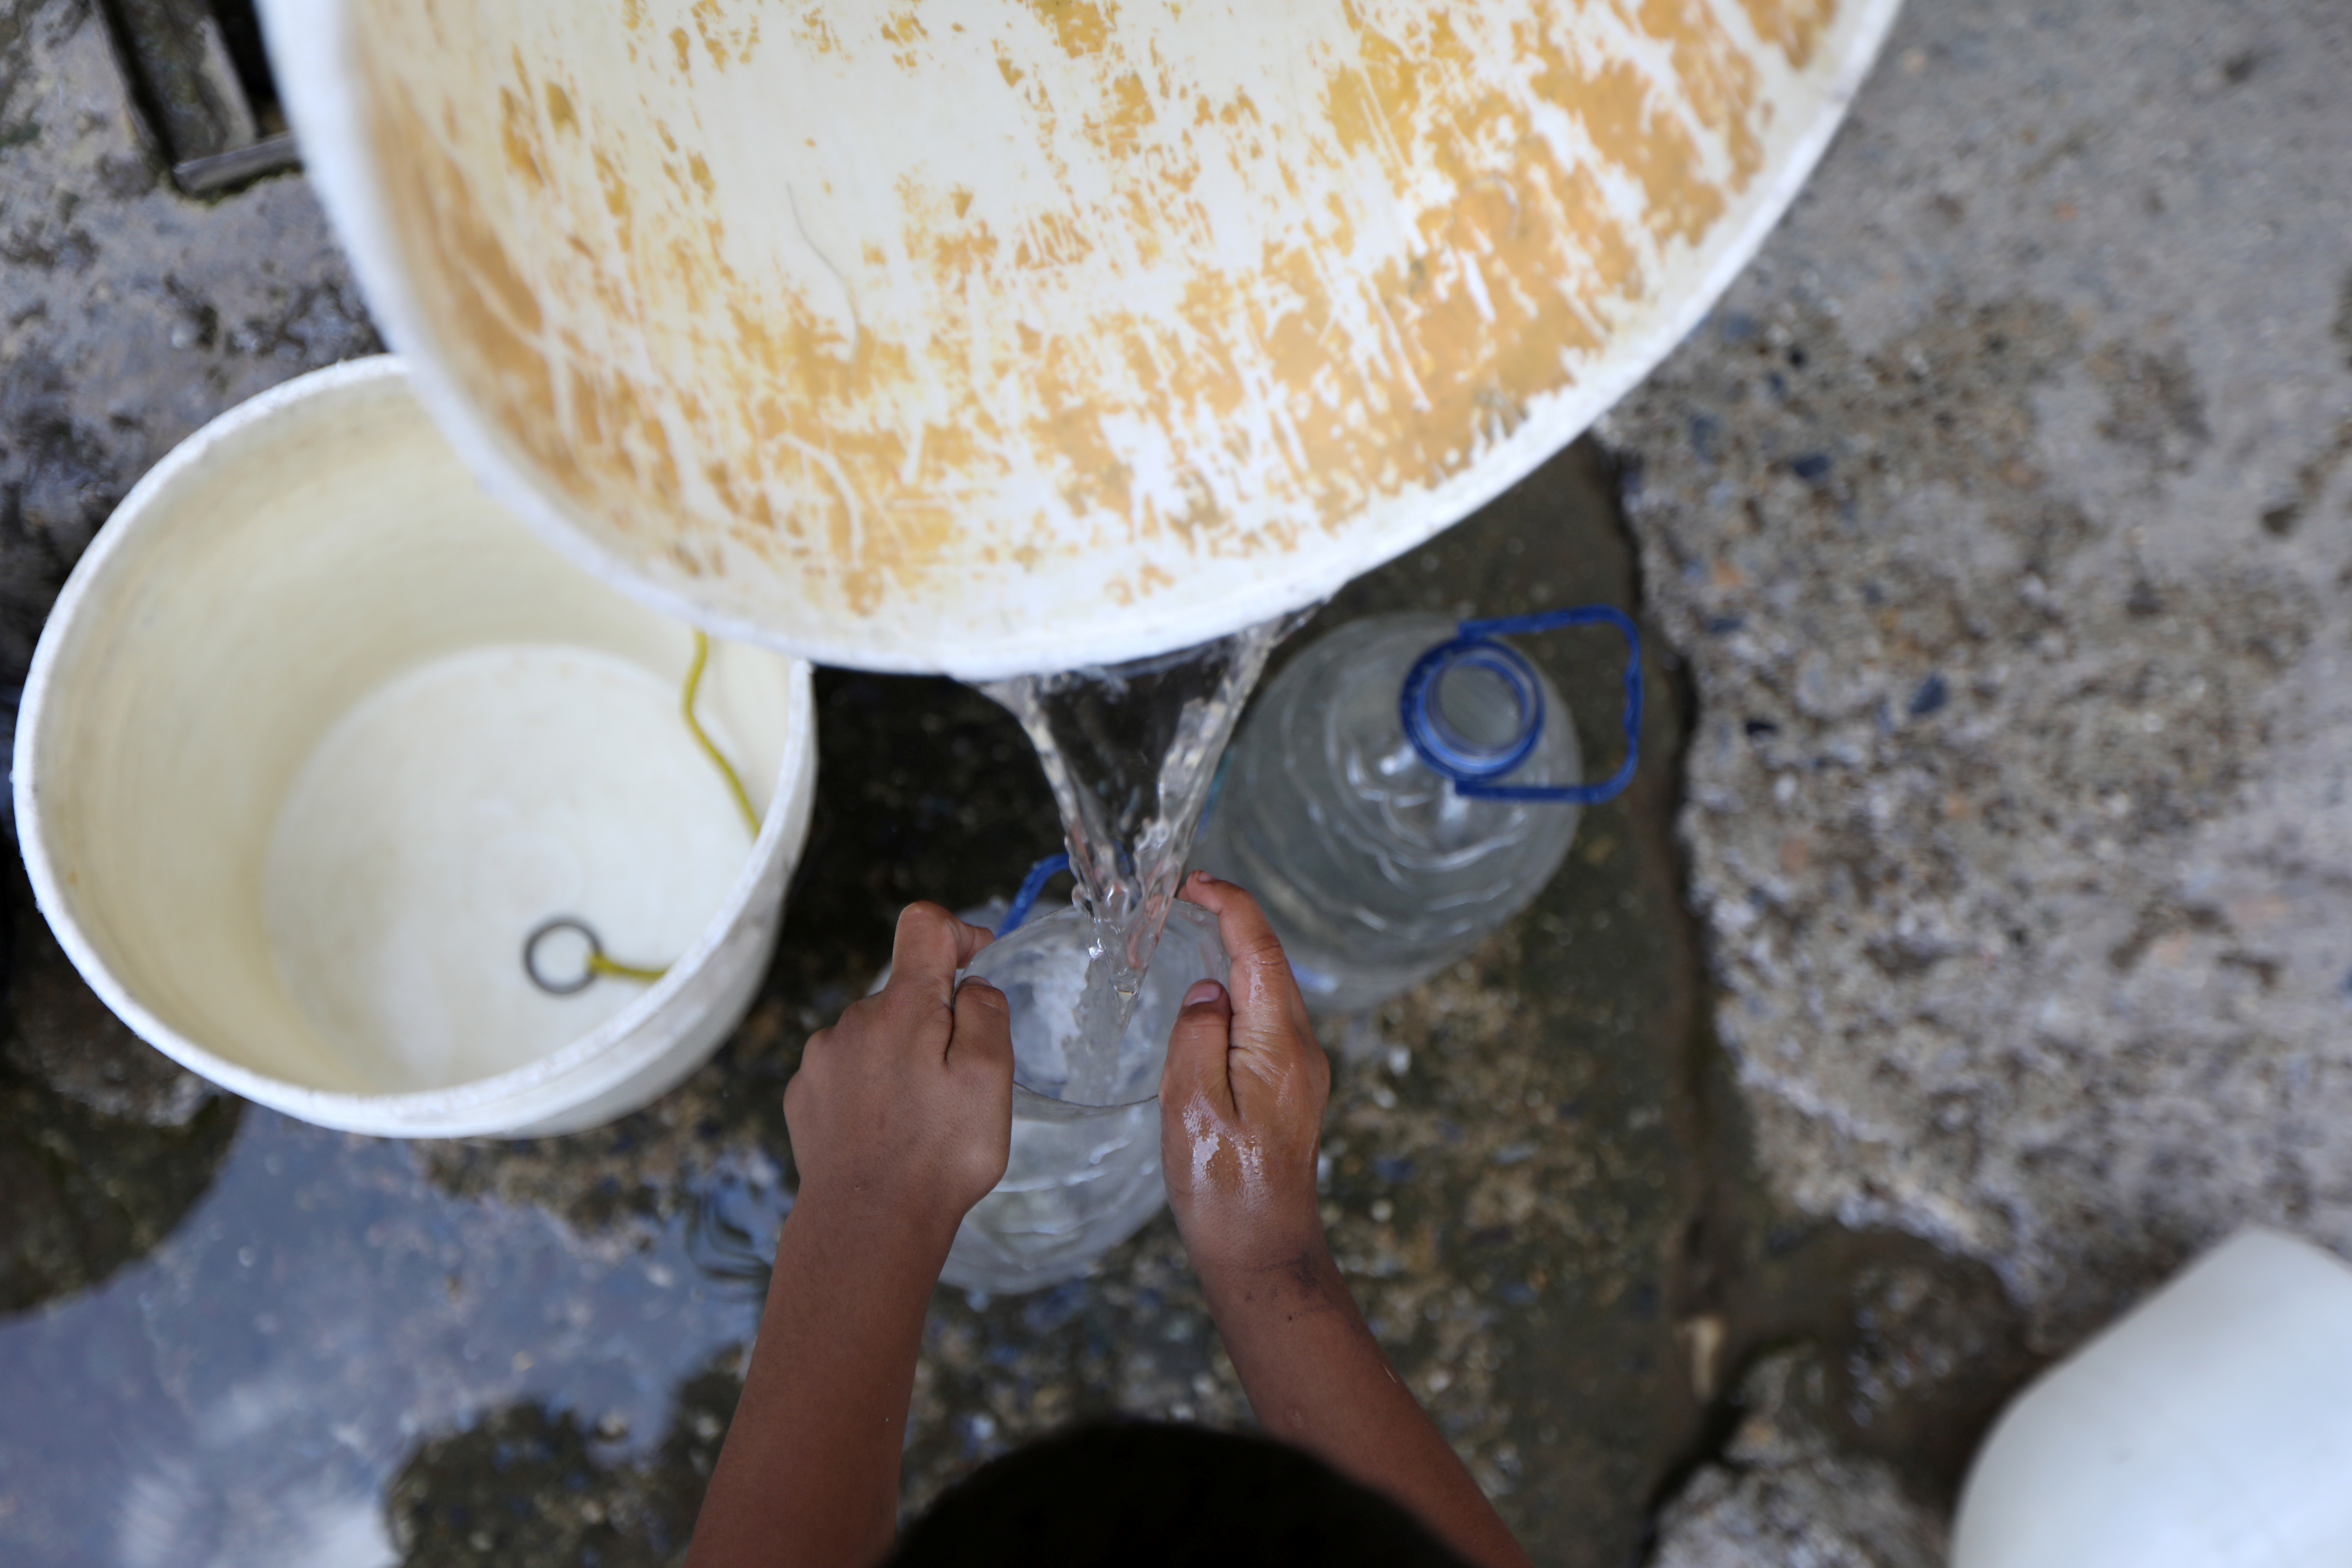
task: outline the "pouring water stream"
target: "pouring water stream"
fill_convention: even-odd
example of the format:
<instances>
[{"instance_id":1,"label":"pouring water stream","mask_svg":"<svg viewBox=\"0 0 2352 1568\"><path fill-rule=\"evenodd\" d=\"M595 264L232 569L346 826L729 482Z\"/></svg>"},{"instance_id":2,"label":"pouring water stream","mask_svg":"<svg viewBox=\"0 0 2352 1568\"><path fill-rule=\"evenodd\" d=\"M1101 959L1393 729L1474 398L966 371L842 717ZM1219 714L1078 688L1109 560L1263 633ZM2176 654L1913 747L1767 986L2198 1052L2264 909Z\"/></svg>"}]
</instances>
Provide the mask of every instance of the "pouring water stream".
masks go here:
<instances>
[{"instance_id":1,"label":"pouring water stream","mask_svg":"<svg viewBox=\"0 0 2352 1568\"><path fill-rule=\"evenodd\" d=\"M1086 983L1064 1050L1071 1070L1066 1093L1074 1103L1101 1103L1110 1096L1118 1074L1119 1045L1168 915L1219 758L1275 645L1310 612L1274 619L1198 647L1121 666L1009 679L979 686L1018 719L1036 749L1060 810L1076 889L1073 901L1095 921Z\"/></svg>"}]
</instances>

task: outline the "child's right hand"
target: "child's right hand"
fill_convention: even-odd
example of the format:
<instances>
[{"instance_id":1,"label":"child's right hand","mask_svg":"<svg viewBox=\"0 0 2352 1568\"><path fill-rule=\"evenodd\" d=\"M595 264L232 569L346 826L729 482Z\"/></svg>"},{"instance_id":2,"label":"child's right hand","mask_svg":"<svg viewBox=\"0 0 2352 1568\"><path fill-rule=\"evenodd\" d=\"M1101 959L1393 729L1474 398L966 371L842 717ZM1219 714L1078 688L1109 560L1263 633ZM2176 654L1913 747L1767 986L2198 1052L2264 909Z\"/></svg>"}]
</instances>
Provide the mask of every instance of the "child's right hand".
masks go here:
<instances>
[{"instance_id":1,"label":"child's right hand","mask_svg":"<svg viewBox=\"0 0 2352 1568\"><path fill-rule=\"evenodd\" d=\"M836 1024L812 1036L784 1096L784 1111L801 1184L796 1206L858 1215L895 1227L911 1225L936 1238L942 1253L964 1214L1001 1181L1008 1165L1013 1066L1007 1001L996 988L973 978L958 986L955 977L992 939L990 931L961 922L938 904L915 903L902 910L896 934L890 980L878 993L849 1006Z\"/></svg>"},{"instance_id":2,"label":"child's right hand","mask_svg":"<svg viewBox=\"0 0 2352 1568\"><path fill-rule=\"evenodd\" d=\"M1325 1245L1318 1205L1316 1170L1321 1122L1331 1074L1278 940L1254 898L1241 888L1196 871L1181 895L1215 914L1231 963L1231 993L1205 980L1193 988L1173 1028L1162 1083L1162 1164L1171 1203L1193 1265L1201 1273L1275 1268L1321 1257Z\"/></svg>"}]
</instances>

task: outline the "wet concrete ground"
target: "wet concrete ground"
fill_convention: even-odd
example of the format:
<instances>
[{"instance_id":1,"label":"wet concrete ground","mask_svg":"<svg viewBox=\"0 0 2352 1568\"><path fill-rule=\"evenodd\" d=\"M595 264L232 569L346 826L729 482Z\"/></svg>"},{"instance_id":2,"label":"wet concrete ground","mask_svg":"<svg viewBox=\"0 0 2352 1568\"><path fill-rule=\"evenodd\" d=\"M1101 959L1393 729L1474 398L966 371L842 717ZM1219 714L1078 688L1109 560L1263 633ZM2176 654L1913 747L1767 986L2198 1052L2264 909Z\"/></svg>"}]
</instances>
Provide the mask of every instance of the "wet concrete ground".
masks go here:
<instances>
[{"instance_id":1,"label":"wet concrete ground","mask_svg":"<svg viewBox=\"0 0 2352 1568\"><path fill-rule=\"evenodd\" d=\"M14 1319L1 1321L0 1532L22 1562L313 1562L331 1546L372 1562L665 1563L683 1542L734 1395L793 1173L778 1101L803 1037L866 988L908 897L971 903L1010 886L1057 833L1042 775L1009 718L954 683L828 672L820 679L825 748L815 828L792 896L781 957L749 1022L709 1067L647 1111L574 1138L398 1144L329 1133L202 1093L96 1011L28 909L20 913L9 1056L20 1109L7 1145L41 1181L9 1184ZM1543 1562L1618 1564L1642 1549L1654 1500L1721 1426L1721 1382L1754 1342L1822 1332L1868 1356L1845 1296L1907 1268L1938 1300L1969 1279L1916 1244L1790 1231L1754 1205L1733 1102L1713 1083L1706 994L1669 834L1685 712L1675 671L1653 658L1643 775L1625 798L1589 813L1569 866L1533 909L1454 972L1370 1016L1337 1022L1326 1215L1338 1251L1391 1355ZM908 1444L908 1506L1024 1437L1111 1409L1236 1425L1247 1412L1165 1215L1077 1283L997 1300L943 1289L932 1308ZM1434 545L1354 584L1291 645L1347 616L1405 606L1483 614L1634 597L1630 552L1597 454L1579 447ZM1614 757L1619 656L1599 632L1531 647L1571 703L1588 755ZM105 1061L155 1081L107 1094ZM1948 1486L1948 1455L1922 1466L1927 1487ZM1855 1408L1909 1409L1889 1385ZM156 1130L134 1119L148 1105L184 1122Z\"/></svg>"},{"instance_id":2,"label":"wet concrete ground","mask_svg":"<svg viewBox=\"0 0 2352 1568\"><path fill-rule=\"evenodd\" d=\"M1720 993L1716 1019L1777 1191L1811 1214L1901 1227L1988 1262L2027 1311L2037 1347L2062 1352L2237 1225L2258 1221L2352 1252L2352 13L2339 4L2037 5L1973 3L1911 6L1815 181L1708 321L1608 418L1603 436L1639 466L1625 492L1659 627L1685 656L1699 700L1681 826Z\"/></svg>"},{"instance_id":3,"label":"wet concrete ground","mask_svg":"<svg viewBox=\"0 0 2352 1568\"><path fill-rule=\"evenodd\" d=\"M1931 1562L1964 1460L1997 1404L2041 1362L2241 1216L2336 1237L2344 1212L2326 1113L2340 1088L2341 726L2346 443L2352 405L2343 185L2326 178L2352 39L2330 5L2022 7L1977 0L1909 14L1818 179L1722 310L1587 445L1426 549L1353 584L1318 623L1407 604L1487 615L1599 599L1643 611L1654 693L1636 789L1589 816L1546 897L1459 969L1371 1016L1337 1025L1327 1219L1393 1358L1543 1563ZM1002 894L1056 837L1043 779L1008 718L954 684L824 672L819 810L775 967L750 1019L711 1066L649 1110L596 1132L530 1143L388 1143L323 1132L213 1095L115 1026L65 966L11 871L0 1106L0 1554L8 1563L669 1563L726 1423L793 1173L778 1101L803 1040L869 982L902 901ZM190 200L132 131L99 26L79 0L0 0L0 675L13 687L63 573L137 475L204 419L282 378L377 345L299 176ZM1107 1408L1229 1424L1247 1415L1164 1217L1076 1284L1023 1299L934 1300L909 1442L908 1506L1024 1436ZM1589 758L1614 758L1614 654L1597 632L1532 646L1572 703Z\"/></svg>"}]
</instances>

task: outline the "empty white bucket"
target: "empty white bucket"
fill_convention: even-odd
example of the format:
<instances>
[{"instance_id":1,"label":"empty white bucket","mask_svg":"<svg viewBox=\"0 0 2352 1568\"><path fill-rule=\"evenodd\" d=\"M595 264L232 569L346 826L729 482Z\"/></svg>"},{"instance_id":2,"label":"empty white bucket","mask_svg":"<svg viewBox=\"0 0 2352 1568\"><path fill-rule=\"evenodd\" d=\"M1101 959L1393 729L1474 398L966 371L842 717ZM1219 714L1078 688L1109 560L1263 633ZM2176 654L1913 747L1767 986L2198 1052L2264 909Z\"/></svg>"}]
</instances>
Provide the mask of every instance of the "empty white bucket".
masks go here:
<instances>
[{"instance_id":1,"label":"empty white bucket","mask_svg":"<svg viewBox=\"0 0 2352 1568\"><path fill-rule=\"evenodd\" d=\"M66 951L100 995L142 1037L194 1071L253 1100L324 1126L396 1136L536 1135L592 1126L646 1103L705 1060L749 1005L773 948L784 885L807 834L816 752L809 667L758 648L714 645L695 710L760 815L758 837L678 712L695 634L610 589L562 559L480 490L416 402L401 363L384 356L309 374L243 405L194 435L141 481L76 568L42 636L20 710L13 780L20 838L38 900ZM667 971L653 984L609 977L564 996L534 986L521 963L524 938L558 915L586 922L615 961ZM581 963L557 942L543 952L550 969Z\"/></svg>"}]
</instances>

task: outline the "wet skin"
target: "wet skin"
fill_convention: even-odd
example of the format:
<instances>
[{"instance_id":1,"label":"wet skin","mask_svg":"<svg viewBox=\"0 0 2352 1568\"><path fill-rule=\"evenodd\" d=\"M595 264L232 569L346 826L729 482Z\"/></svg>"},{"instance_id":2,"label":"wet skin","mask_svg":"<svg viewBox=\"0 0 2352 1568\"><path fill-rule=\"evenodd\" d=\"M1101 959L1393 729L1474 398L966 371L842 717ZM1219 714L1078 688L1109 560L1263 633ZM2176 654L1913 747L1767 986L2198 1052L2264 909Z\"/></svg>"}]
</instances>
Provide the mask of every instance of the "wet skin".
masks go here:
<instances>
[{"instance_id":1,"label":"wet skin","mask_svg":"<svg viewBox=\"0 0 2352 1568\"><path fill-rule=\"evenodd\" d=\"M925 1310L961 1215L1000 1180L1009 1161L1013 1058L1005 999L992 987L953 978L992 938L934 904L916 903L899 917L889 984L812 1037L783 1100L801 1186L779 1237L772 1284L741 1400L714 1469L688 1559L688 1568L790 1564L795 1568L866 1568L892 1546L905 1427Z\"/></svg>"},{"instance_id":2,"label":"wet skin","mask_svg":"<svg viewBox=\"0 0 2352 1568\"><path fill-rule=\"evenodd\" d=\"M1278 942L1253 897L1238 887L1195 873L1181 895L1218 916L1221 938L1232 961L1230 995L1209 981L1195 987L1173 1029L1161 1088L1163 1162L1172 1209L1214 1321L1261 1427L1403 1504L1466 1560L1493 1568L1528 1561L1471 1477L1389 1363L1331 1257L1321 1223L1316 1187L1317 1153L1330 1072Z\"/></svg>"},{"instance_id":3,"label":"wet skin","mask_svg":"<svg viewBox=\"0 0 2352 1568\"><path fill-rule=\"evenodd\" d=\"M953 977L991 939L933 904L914 904L899 919L889 984L812 1038L784 1104L802 1188L779 1239L774 1281L742 1397L707 1492L687 1568L869 1568L892 1544L904 1429L926 1306L961 1216L1003 1177L1009 1154L1013 1061L1005 999L991 986ZM1516 1568L1528 1561L1381 1352L1328 1250L1314 1182L1329 1071L1277 941L1255 900L1241 889L1196 873L1181 895L1215 915L1231 961L1231 992L1208 981L1194 987L1172 1031L1161 1087L1163 1163L1174 1215L1220 1333L1262 1426L1405 1505L1466 1559L1488 1568Z\"/></svg>"}]
</instances>

